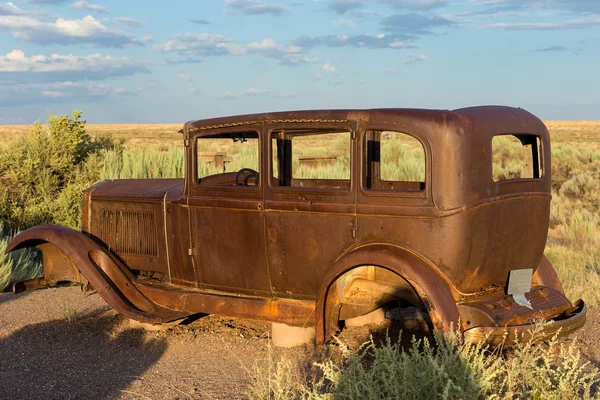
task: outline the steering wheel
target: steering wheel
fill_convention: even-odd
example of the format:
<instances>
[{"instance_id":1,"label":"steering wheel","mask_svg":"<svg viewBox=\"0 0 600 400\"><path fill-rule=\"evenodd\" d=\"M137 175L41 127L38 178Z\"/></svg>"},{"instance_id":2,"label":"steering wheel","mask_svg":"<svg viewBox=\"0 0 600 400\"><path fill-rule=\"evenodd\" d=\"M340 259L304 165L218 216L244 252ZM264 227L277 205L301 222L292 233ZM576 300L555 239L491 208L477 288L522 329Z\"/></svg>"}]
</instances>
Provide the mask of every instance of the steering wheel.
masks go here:
<instances>
[{"instance_id":1,"label":"steering wheel","mask_svg":"<svg viewBox=\"0 0 600 400\"><path fill-rule=\"evenodd\" d=\"M259 173L256 171L250 168L242 168L236 173L235 180L235 185L242 185L239 181L240 176L244 173L249 173L249 175L245 178L243 183L242 184L247 186L248 185L248 181L250 177L255 176L256 178L257 183L258 181Z\"/></svg>"}]
</instances>

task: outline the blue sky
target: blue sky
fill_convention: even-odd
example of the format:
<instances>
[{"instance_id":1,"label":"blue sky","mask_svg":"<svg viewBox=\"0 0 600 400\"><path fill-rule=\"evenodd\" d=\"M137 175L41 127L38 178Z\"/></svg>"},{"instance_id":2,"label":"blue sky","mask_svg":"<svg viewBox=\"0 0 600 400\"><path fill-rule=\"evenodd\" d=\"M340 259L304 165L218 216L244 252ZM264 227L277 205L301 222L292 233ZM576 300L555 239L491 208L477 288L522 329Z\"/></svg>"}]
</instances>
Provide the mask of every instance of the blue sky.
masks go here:
<instances>
[{"instance_id":1,"label":"blue sky","mask_svg":"<svg viewBox=\"0 0 600 400\"><path fill-rule=\"evenodd\" d=\"M188 120L236 114L297 109L407 107L452 109L471 105L498 104L522 107L545 119L600 119L600 0L204 0L200 1L16 0L0 4L0 124L28 124L35 120L81 108L89 123L182 123Z\"/></svg>"}]
</instances>

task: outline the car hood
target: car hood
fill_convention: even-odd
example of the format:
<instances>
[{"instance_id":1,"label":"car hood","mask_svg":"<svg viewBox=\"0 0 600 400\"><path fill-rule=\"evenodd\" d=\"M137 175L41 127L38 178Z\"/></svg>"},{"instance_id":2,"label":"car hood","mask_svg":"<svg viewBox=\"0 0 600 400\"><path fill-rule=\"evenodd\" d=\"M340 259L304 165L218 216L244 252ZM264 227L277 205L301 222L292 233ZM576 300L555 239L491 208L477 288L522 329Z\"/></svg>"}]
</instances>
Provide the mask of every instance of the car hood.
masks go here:
<instances>
[{"instance_id":1,"label":"car hood","mask_svg":"<svg viewBox=\"0 0 600 400\"><path fill-rule=\"evenodd\" d=\"M171 189L183 191L184 179L125 179L121 180L108 180L100 183L91 188L91 199L118 200L124 200L129 199L137 201L160 202Z\"/></svg>"}]
</instances>

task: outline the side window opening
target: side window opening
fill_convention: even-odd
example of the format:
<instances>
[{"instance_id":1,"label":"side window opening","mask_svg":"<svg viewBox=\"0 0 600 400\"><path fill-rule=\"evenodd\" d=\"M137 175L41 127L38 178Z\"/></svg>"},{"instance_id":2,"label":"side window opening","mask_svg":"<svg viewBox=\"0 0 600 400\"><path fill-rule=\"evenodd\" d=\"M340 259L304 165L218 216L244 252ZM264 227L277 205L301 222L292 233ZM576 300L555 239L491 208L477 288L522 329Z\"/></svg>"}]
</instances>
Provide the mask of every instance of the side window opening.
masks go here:
<instances>
[{"instance_id":1,"label":"side window opening","mask_svg":"<svg viewBox=\"0 0 600 400\"><path fill-rule=\"evenodd\" d=\"M492 140L492 174L494 182L523 179L541 179L543 172L541 142L539 136L528 134L506 134L494 136Z\"/></svg>"},{"instance_id":2,"label":"side window opening","mask_svg":"<svg viewBox=\"0 0 600 400\"><path fill-rule=\"evenodd\" d=\"M282 187L303 187L325 189L350 189L350 182L351 136L349 131L305 130L284 130L273 132L271 136L272 156L272 185Z\"/></svg>"},{"instance_id":3,"label":"side window opening","mask_svg":"<svg viewBox=\"0 0 600 400\"><path fill-rule=\"evenodd\" d=\"M196 138L197 160L197 175L198 183L202 186L259 186L259 141L257 132L250 131L222 134Z\"/></svg>"},{"instance_id":4,"label":"side window opening","mask_svg":"<svg viewBox=\"0 0 600 400\"><path fill-rule=\"evenodd\" d=\"M366 135L366 165L365 188L375 190L398 191L402 192L409 191L423 191L425 187L426 164L425 159L425 151L421 142L413 136L402 132L382 131L368 131Z\"/></svg>"}]
</instances>

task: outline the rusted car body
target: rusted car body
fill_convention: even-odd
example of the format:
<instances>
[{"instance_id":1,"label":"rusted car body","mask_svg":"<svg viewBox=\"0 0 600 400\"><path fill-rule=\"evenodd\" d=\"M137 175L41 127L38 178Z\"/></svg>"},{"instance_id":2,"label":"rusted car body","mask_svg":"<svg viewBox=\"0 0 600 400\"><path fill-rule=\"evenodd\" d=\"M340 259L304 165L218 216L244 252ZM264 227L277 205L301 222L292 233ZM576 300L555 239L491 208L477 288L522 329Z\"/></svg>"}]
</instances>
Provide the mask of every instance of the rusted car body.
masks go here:
<instances>
[{"instance_id":1,"label":"rusted car body","mask_svg":"<svg viewBox=\"0 0 600 400\"><path fill-rule=\"evenodd\" d=\"M40 226L24 231L11 242L8 251L37 246L43 253L44 277L16 284L15 292L69 283L95 289L110 305L128 318L151 323L164 323L203 313L279 322L294 326L315 326L317 342L323 342L335 334L341 321L368 313L390 302L413 303L427 311L436 330L459 326L468 340L495 342L527 332L535 319L555 320L544 333L566 335L584 325L586 310L581 299L573 304L566 298L554 269L543 254L549 225L551 174L550 138L544 123L523 109L490 106L453 110L383 109L279 112L186 122L183 131L186 159L186 179L130 180L103 181L84 193L82 232L59 226ZM348 179L297 179L292 172L293 137L322 132L348 132ZM205 178L198 176L198 142L207 136L244 141L247 136L258 141L258 171L225 172ZM383 132L403 132L419 142L423 150L424 176L421 182L389 182L382 180L380 148ZM526 144L533 137L533 176L496 182L492 178L492 137L511 134ZM519 304L506 292L510 271L532 269L531 289L524 295L532 308Z\"/></svg>"}]
</instances>

